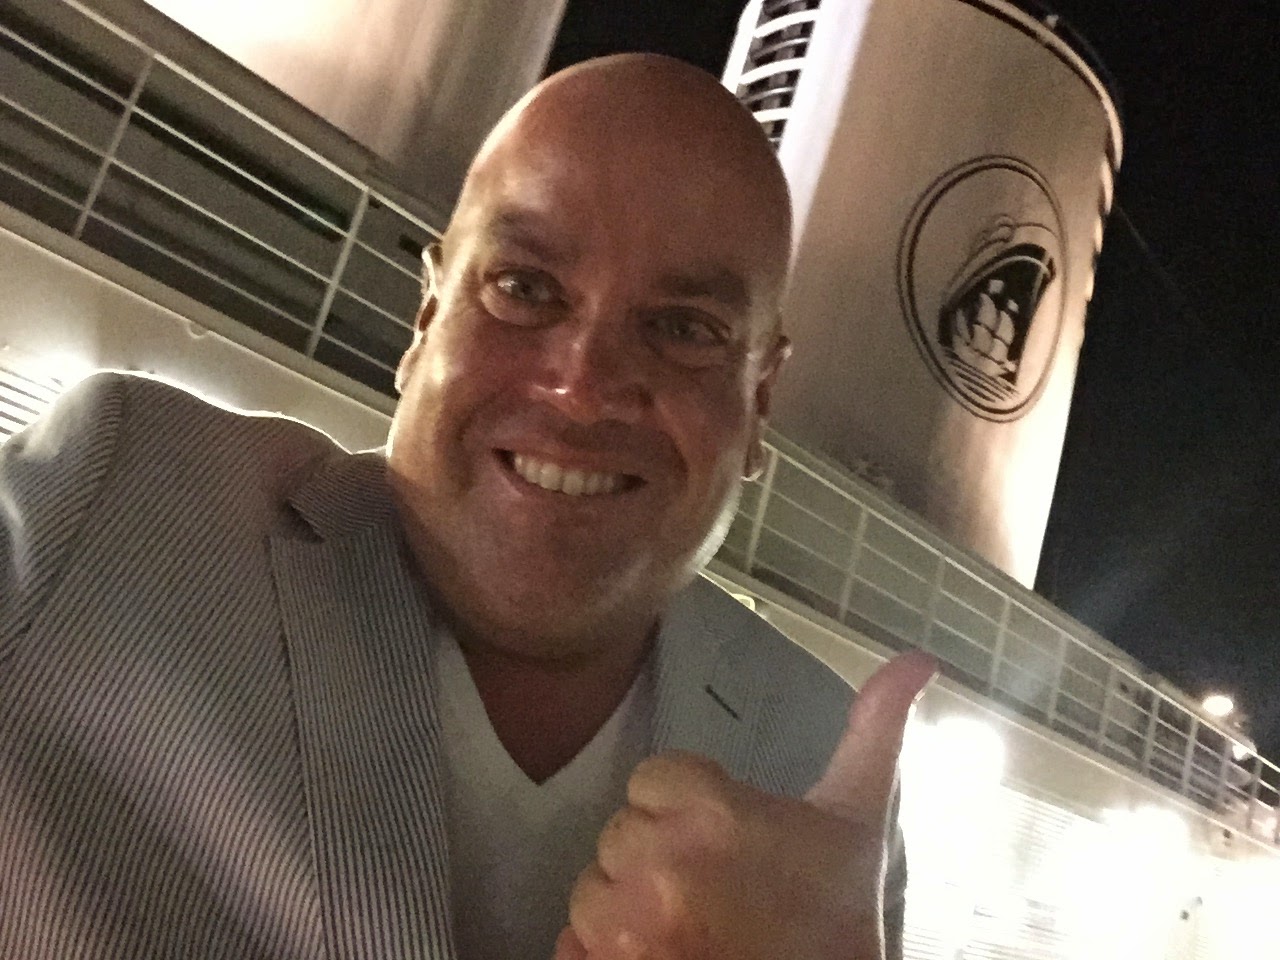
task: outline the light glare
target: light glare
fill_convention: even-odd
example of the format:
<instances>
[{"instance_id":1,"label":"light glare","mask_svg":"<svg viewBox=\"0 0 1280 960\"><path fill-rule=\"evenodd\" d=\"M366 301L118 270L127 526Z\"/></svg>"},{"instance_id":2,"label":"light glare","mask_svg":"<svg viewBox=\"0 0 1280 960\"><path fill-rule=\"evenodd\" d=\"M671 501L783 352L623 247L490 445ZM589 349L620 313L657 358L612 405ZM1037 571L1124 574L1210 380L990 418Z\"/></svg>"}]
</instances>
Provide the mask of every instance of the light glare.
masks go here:
<instances>
[{"instance_id":1,"label":"light glare","mask_svg":"<svg viewBox=\"0 0 1280 960\"><path fill-rule=\"evenodd\" d=\"M1233 713L1235 709L1234 702L1230 697L1220 694L1209 695L1203 702L1202 708L1209 715L1218 719L1223 719Z\"/></svg>"}]
</instances>

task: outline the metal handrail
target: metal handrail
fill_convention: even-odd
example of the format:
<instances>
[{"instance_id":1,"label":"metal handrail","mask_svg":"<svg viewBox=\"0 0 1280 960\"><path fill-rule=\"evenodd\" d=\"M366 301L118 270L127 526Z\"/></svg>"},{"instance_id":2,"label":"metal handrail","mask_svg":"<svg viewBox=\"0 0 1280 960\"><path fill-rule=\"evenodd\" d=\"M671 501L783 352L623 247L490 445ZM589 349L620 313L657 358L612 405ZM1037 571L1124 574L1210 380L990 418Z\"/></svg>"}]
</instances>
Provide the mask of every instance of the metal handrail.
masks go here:
<instances>
[{"instance_id":1,"label":"metal handrail","mask_svg":"<svg viewBox=\"0 0 1280 960\"><path fill-rule=\"evenodd\" d=\"M892 647L918 646L936 655L955 678L1104 757L1204 807L1258 840L1280 846L1280 768L1252 751L1240 762L1231 752L1243 742L1242 734L1205 716L1142 676L1141 669L1117 648L985 563L952 545L864 482L775 435L770 435L763 478L750 484L717 561L791 597L850 632L862 632ZM842 564L787 526L798 518L811 518L846 539ZM867 542L872 529L898 537L897 556L888 546L890 540ZM881 567L861 562L868 552L886 559ZM834 516L832 495L838 496L840 516Z\"/></svg>"},{"instance_id":2,"label":"metal handrail","mask_svg":"<svg viewBox=\"0 0 1280 960\"><path fill-rule=\"evenodd\" d=\"M70 98L93 94L98 107L115 118L110 140L94 145L69 129L69 111L55 109L59 104L23 102L22 89L0 90L0 112L35 125L49 138L97 164L87 186L57 178L36 163L0 162L0 172L70 211L75 222L52 224L115 255L106 240L87 236L90 225L99 225L209 284L210 305L253 327L258 313L275 317L284 325L267 331L306 357L343 370L333 351L357 361L378 379L370 384L388 392L395 364L372 354L361 339L387 345L387 354L400 354L413 334L397 303L373 302L378 293L358 292L351 255L360 250L364 270L388 269L402 300L419 284L417 265L407 263L404 248L381 249L362 229L367 209L376 206L420 246L439 238L440 232L372 183L322 156L221 93L213 85L77 0L60 2L137 50L139 69L120 80L130 92L126 98L104 86L70 60L73 56L0 23L0 38L20 46L24 57ZM149 108L148 96L162 71L167 79L183 83L188 94L211 109L230 109L253 125L266 143L287 153L345 191L341 222L334 223L335 212L318 208L220 150L207 136ZM318 233L296 250L286 248L298 228L278 225L276 235L218 212L189 190L240 190L272 203L296 224L311 224ZM193 188L167 166L144 170L121 154L127 137L142 124L145 131L161 130L200 161L203 180ZM199 263L161 228L170 219L201 224L243 244L226 255L254 258L247 263L270 279L262 281L214 255ZM121 190L125 174L132 188L169 203L164 220L144 228L113 215L103 201L109 185ZM359 338L351 343L333 327L332 315L344 304L365 314L342 325ZM317 242L333 245L334 253L321 264L307 258ZM296 290L315 290L315 300L305 303ZM243 316L227 305L226 296L244 305ZM199 291L183 290L201 300Z\"/></svg>"}]
</instances>

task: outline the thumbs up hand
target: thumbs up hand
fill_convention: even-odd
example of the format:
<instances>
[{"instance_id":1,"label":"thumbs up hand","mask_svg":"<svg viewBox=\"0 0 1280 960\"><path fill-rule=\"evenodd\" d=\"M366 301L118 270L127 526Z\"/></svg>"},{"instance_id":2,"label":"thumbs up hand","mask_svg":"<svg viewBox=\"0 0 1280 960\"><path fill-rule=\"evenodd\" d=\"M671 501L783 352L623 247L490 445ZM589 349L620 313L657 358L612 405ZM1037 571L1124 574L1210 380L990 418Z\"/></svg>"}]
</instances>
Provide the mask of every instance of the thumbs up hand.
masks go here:
<instances>
[{"instance_id":1,"label":"thumbs up hand","mask_svg":"<svg viewBox=\"0 0 1280 960\"><path fill-rule=\"evenodd\" d=\"M775 796L733 780L713 761L689 754L663 754L638 765L628 785L628 804L605 825L598 843L596 860L580 875L570 900L569 923L557 941L554 960L880 960L884 957L883 904L886 822L895 784L897 761L910 708L937 671L932 657L910 652L886 664L863 686L851 710L848 725L823 777L802 800Z\"/></svg>"}]
</instances>

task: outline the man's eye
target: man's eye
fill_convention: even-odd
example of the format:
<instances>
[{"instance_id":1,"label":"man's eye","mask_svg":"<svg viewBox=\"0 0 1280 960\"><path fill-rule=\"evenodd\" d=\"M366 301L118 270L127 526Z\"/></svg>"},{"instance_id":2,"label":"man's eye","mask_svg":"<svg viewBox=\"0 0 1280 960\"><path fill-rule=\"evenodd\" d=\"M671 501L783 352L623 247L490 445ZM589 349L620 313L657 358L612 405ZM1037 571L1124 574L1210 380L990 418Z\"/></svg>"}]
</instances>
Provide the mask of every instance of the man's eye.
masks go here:
<instances>
[{"instance_id":1,"label":"man's eye","mask_svg":"<svg viewBox=\"0 0 1280 960\"><path fill-rule=\"evenodd\" d=\"M521 271L509 271L499 275L493 282L499 292L510 299L532 304L543 304L553 302L556 298L556 292L550 279L536 273Z\"/></svg>"},{"instance_id":2,"label":"man's eye","mask_svg":"<svg viewBox=\"0 0 1280 960\"><path fill-rule=\"evenodd\" d=\"M726 338L722 331L712 322L699 316L682 312L663 313L655 317L653 323L655 330L662 336L670 340L684 345L709 347L721 345L725 342Z\"/></svg>"},{"instance_id":3,"label":"man's eye","mask_svg":"<svg viewBox=\"0 0 1280 960\"><path fill-rule=\"evenodd\" d=\"M489 313L502 322L518 326L531 327L541 326L553 319L563 300L562 291L554 278L538 270L507 268L488 274L481 288L480 299Z\"/></svg>"},{"instance_id":4,"label":"man's eye","mask_svg":"<svg viewBox=\"0 0 1280 960\"><path fill-rule=\"evenodd\" d=\"M651 316L649 324L654 348L667 359L681 366L694 369L699 369L722 365L731 357L731 340L725 329L714 319L695 311L675 310L661 312Z\"/></svg>"}]
</instances>

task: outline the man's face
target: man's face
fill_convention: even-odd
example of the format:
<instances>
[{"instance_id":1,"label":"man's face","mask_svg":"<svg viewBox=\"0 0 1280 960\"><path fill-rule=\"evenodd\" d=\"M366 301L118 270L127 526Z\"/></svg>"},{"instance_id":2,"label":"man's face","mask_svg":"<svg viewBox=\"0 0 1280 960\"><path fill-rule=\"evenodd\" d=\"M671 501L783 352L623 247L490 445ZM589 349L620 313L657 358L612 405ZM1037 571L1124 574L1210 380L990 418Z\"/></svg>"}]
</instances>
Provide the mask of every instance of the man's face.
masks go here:
<instances>
[{"instance_id":1,"label":"man's face","mask_svg":"<svg viewBox=\"0 0 1280 960\"><path fill-rule=\"evenodd\" d=\"M418 317L419 331L400 368L401 403L393 424L389 460L397 498L427 580L463 624L493 642L527 654L586 653L585 638L650 622L670 595L686 583L719 542L764 413L780 353L773 324L786 247L778 245L776 222L750 209L750 192L732 165L692 164L676 149L651 151L643 163L626 151L571 150L555 145L494 158L465 198L437 261L435 290Z\"/></svg>"}]
</instances>

